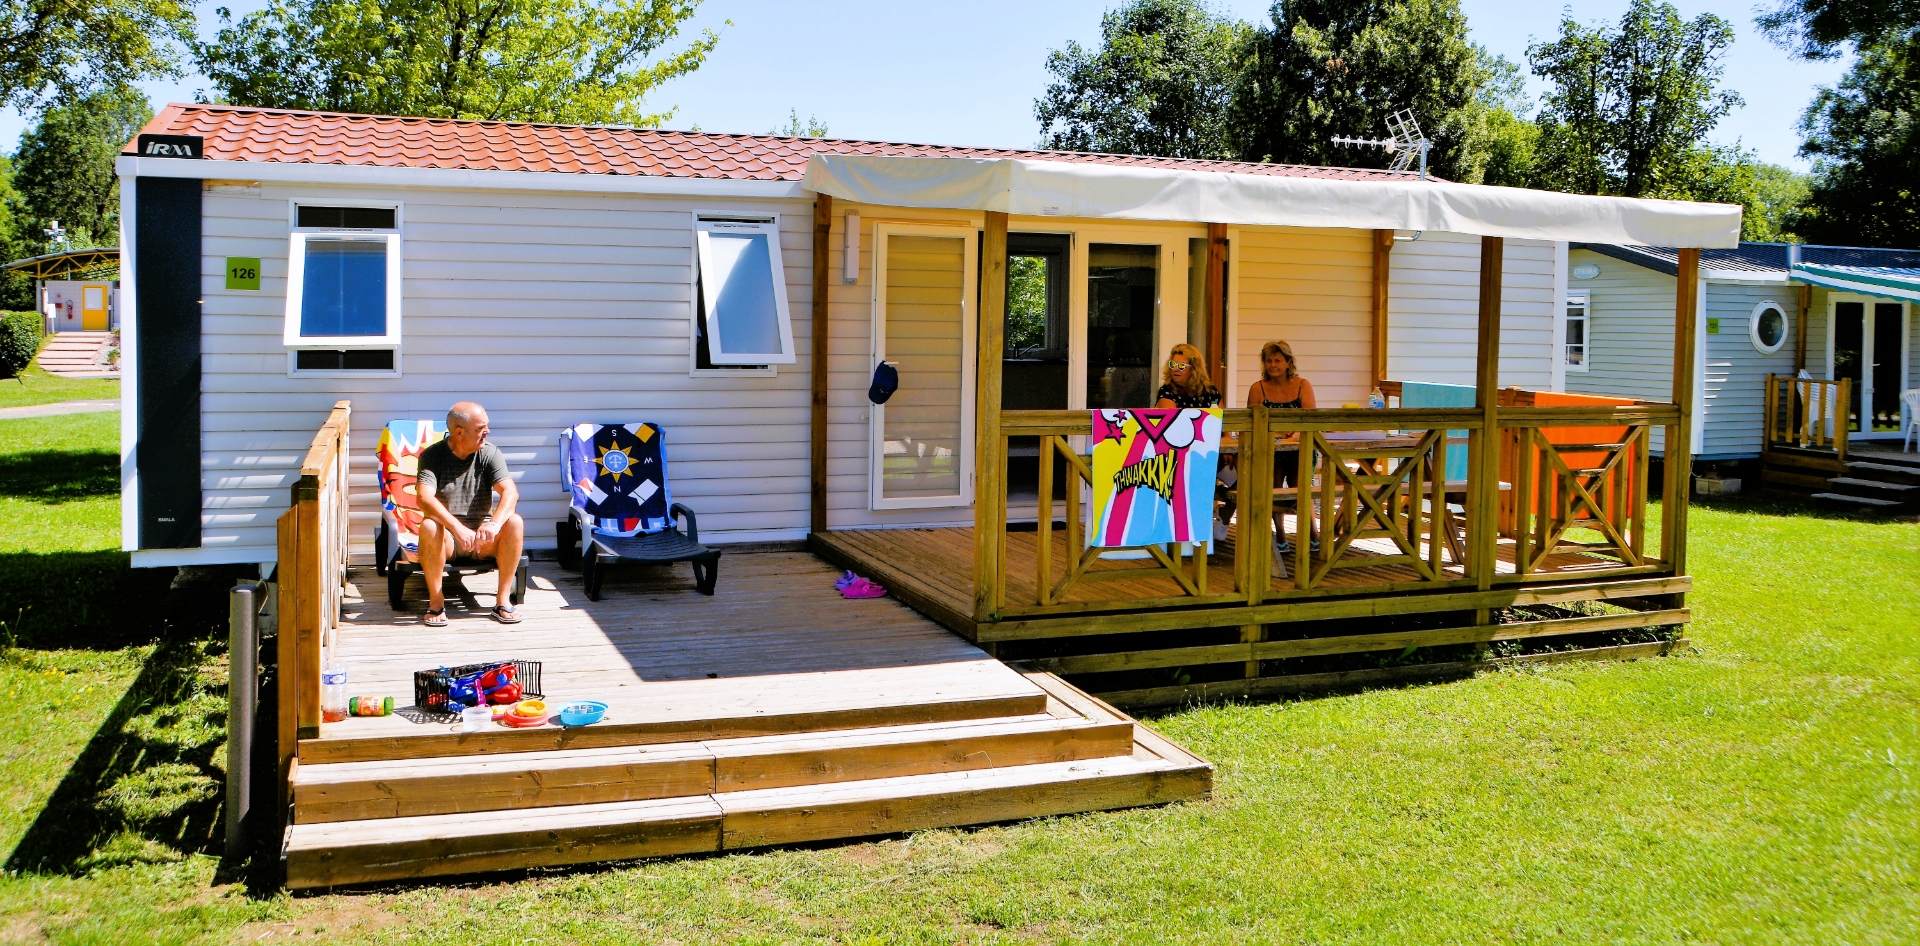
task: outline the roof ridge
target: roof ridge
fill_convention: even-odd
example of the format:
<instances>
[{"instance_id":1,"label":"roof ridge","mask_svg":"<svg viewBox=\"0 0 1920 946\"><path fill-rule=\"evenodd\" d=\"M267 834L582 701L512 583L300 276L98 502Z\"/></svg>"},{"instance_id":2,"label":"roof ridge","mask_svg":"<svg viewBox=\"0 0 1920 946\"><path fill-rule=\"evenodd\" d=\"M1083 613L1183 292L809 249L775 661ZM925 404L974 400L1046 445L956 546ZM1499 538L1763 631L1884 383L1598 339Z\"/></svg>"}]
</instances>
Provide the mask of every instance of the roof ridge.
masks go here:
<instances>
[{"instance_id":1,"label":"roof ridge","mask_svg":"<svg viewBox=\"0 0 1920 946\"><path fill-rule=\"evenodd\" d=\"M308 117L377 122L419 123L449 126L493 126L511 128L625 132L639 135L682 136L724 140L777 141L801 143L832 142L846 144L1056 156L1079 158L1093 157L1129 161L1178 162L1216 166L1346 172L1399 177L1418 177L1416 171L1343 166L1130 154L1115 152L1003 147L987 145L962 145L890 139L784 135L655 128L608 124L579 124L422 116L405 116L321 110L238 105L227 103L168 103L141 132L158 134L191 111Z\"/></svg>"}]
</instances>

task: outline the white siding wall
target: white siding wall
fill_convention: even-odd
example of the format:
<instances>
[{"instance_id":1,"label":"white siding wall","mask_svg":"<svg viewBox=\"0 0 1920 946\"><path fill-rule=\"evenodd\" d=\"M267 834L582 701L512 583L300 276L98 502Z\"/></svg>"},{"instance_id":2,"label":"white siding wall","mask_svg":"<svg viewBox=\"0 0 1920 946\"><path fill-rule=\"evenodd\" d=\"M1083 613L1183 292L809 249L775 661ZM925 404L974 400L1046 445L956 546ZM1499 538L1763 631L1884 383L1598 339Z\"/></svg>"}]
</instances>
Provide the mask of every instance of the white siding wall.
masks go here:
<instances>
[{"instance_id":1,"label":"white siding wall","mask_svg":"<svg viewBox=\"0 0 1920 946\"><path fill-rule=\"evenodd\" d=\"M267 184L255 194L211 188L204 198L203 287L203 544L208 549L258 547L262 561L274 557L275 519L286 506L305 447L337 398L352 400L352 531L357 550L365 551L379 517L374 452L381 429L389 419L442 417L452 401L473 398L490 410L493 436L519 481L530 546L550 548L567 500L558 485L555 435L565 425L582 422L656 421L667 430L673 496L699 513L703 541L799 538L807 527L809 378L810 203L802 202L279 185ZM290 377L282 335L291 200L298 197L404 202L402 377ZM780 214L782 248L799 362L770 377L689 377L693 221L696 210ZM262 258L261 291L226 291L222 274L227 255Z\"/></svg>"},{"instance_id":2,"label":"white siding wall","mask_svg":"<svg viewBox=\"0 0 1920 946\"><path fill-rule=\"evenodd\" d=\"M1475 383L1480 237L1427 231L1416 240L1397 242L1390 254L1389 353L1388 374L1391 379L1470 385ZM1510 239L1504 246L1499 384L1538 390L1554 390L1557 325L1562 313L1556 294L1556 273L1567 264L1557 244Z\"/></svg>"},{"instance_id":3,"label":"white siding wall","mask_svg":"<svg viewBox=\"0 0 1920 946\"><path fill-rule=\"evenodd\" d=\"M1797 289L1782 283L1738 283L1714 281L1707 284L1707 318L1719 320L1719 332L1702 335L1705 367L1704 374L1701 459L1731 459L1757 457L1761 450L1764 419L1764 385L1766 373L1791 374L1793 363L1792 321L1785 345L1771 355L1761 353L1751 342L1750 319L1755 305L1770 300L1793 320L1797 303Z\"/></svg>"},{"instance_id":4,"label":"white siding wall","mask_svg":"<svg viewBox=\"0 0 1920 946\"><path fill-rule=\"evenodd\" d=\"M1600 266L1596 278L1570 282L1568 292L1585 292L1590 296L1587 334L1589 371L1566 371L1566 390L1571 392L1666 401L1671 398L1675 277L1585 250L1572 250L1569 264L1591 263ZM1651 446L1657 454L1663 443L1663 429L1653 429Z\"/></svg>"},{"instance_id":5,"label":"white siding wall","mask_svg":"<svg viewBox=\"0 0 1920 946\"><path fill-rule=\"evenodd\" d=\"M1259 348L1271 339L1287 340L1293 349L1300 374L1311 382L1320 408L1364 402L1371 387L1372 231L1286 228L1240 228L1233 234L1239 239L1233 253L1237 263L1229 275L1236 285L1238 306L1233 313L1238 337L1231 364L1234 381L1225 393L1228 407L1244 407L1248 388L1260 377Z\"/></svg>"}]
</instances>

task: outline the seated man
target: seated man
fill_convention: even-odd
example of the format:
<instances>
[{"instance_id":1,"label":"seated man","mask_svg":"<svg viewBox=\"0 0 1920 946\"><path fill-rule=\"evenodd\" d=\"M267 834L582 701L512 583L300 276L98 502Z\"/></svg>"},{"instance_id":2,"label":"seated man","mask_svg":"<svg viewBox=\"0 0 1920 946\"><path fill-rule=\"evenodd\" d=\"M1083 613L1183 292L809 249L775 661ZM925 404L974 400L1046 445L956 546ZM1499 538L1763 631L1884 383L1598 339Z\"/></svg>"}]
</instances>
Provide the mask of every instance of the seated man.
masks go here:
<instances>
[{"instance_id":1,"label":"seated man","mask_svg":"<svg viewBox=\"0 0 1920 946\"><path fill-rule=\"evenodd\" d=\"M489 430L488 415L478 403L460 401L447 412L447 437L421 451L418 463L418 501L425 518L419 530L420 559L431 602L423 623L438 628L448 624L442 587L445 563L450 559L492 557L496 561L499 593L491 615L504 625L522 621L508 597L522 553L524 534L522 518L514 513L518 492L499 450L487 441ZM499 495L498 508L493 507L493 492Z\"/></svg>"}]
</instances>

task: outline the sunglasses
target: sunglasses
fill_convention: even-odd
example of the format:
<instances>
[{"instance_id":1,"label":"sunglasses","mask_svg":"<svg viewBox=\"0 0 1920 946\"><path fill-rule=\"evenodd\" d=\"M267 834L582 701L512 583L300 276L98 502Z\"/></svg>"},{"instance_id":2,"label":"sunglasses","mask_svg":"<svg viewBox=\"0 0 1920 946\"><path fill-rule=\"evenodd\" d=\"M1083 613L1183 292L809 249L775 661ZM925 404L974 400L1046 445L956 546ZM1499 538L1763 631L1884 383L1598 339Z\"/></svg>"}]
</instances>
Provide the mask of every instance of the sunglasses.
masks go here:
<instances>
[{"instance_id":1,"label":"sunglasses","mask_svg":"<svg viewBox=\"0 0 1920 946\"><path fill-rule=\"evenodd\" d=\"M1186 370L1190 367L1189 363L1174 361L1168 362L1168 369L1176 371L1181 371Z\"/></svg>"}]
</instances>

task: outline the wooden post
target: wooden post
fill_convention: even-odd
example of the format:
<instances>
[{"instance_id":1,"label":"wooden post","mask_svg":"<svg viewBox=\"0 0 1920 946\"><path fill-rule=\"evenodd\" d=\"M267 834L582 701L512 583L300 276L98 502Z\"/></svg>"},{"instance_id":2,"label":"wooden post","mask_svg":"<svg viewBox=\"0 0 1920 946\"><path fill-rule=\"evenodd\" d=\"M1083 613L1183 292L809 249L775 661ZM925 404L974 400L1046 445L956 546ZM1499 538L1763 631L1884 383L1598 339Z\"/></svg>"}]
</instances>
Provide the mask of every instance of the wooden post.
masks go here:
<instances>
[{"instance_id":1,"label":"wooden post","mask_svg":"<svg viewBox=\"0 0 1920 946\"><path fill-rule=\"evenodd\" d=\"M1372 250L1372 362L1373 380L1377 384L1388 379L1390 251L1393 245L1395 231L1388 229L1375 229Z\"/></svg>"},{"instance_id":2,"label":"wooden post","mask_svg":"<svg viewBox=\"0 0 1920 946\"><path fill-rule=\"evenodd\" d=\"M1811 305L1812 287L1808 285L1797 286L1798 296L1798 315L1795 326L1794 371L1795 376L1806 367L1808 321Z\"/></svg>"},{"instance_id":3,"label":"wooden post","mask_svg":"<svg viewBox=\"0 0 1920 946\"><path fill-rule=\"evenodd\" d=\"M1677 409L1677 423L1666 428L1664 452L1665 491L1663 501L1663 558L1676 575L1686 573L1686 545L1687 509L1690 489L1692 412L1696 380L1695 371L1699 293L1699 249L1681 248L1678 257L1676 283L1672 401Z\"/></svg>"},{"instance_id":4,"label":"wooden post","mask_svg":"<svg viewBox=\"0 0 1920 946\"><path fill-rule=\"evenodd\" d=\"M1226 263L1228 252L1226 224L1207 224L1207 255L1205 263L1205 312L1208 328L1205 343L1205 354L1216 385L1224 392L1228 386L1225 308L1226 288L1224 284Z\"/></svg>"},{"instance_id":5,"label":"wooden post","mask_svg":"<svg viewBox=\"0 0 1920 946\"><path fill-rule=\"evenodd\" d=\"M810 507L810 530L818 534L827 530L829 339L829 265L832 201L831 195L820 194L816 197L813 216L812 337Z\"/></svg>"},{"instance_id":6,"label":"wooden post","mask_svg":"<svg viewBox=\"0 0 1920 946\"><path fill-rule=\"evenodd\" d=\"M1484 236L1482 240L1479 278L1476 377L1476 406L1481 413L1482 429L1474 431L1470 442L1472 507L1469 512L1471 551L1469 566L1480 590L1490 589L1496 570L1501 438L1498 423L1498 378L1504 238ZM1476 624L1484 625L1492 622L1489 608L1476 610ZM1526 502L1526 497L1514 497L1517 508Z\"/></svg>"},{"instance_id":7,"label":"wooden post","mask_svg":"<svg viewBox=\"0 0 1920 946\"><path fill-rule=\"evenodd\" d=\"M988 211L981 249L976 378L976 429L974 616L977 623L995 620L1002 592L1000 585L1005 537L1005 443L1001 431L1003 341L1007 282L1007 213Z\"/></svg>"},{"instance_id":8,"label":"wooden post","mask_svg":"<svg viewBox=\"0 0 1920 946\"><path fill-rule=\"evenodd\" d=\"M279 804L275 812L284 812L291 801L290 779L298 741L299 689L289 682L301 678L299 651L294 642L297 620L292 613L296 598L297 571L294 564L299 557L299 518L296 509L289 509L278 518L277 541L278 562L275 575L278 610L276 617L276 724L277 780Z\"/></svg>"}]
</instances>

